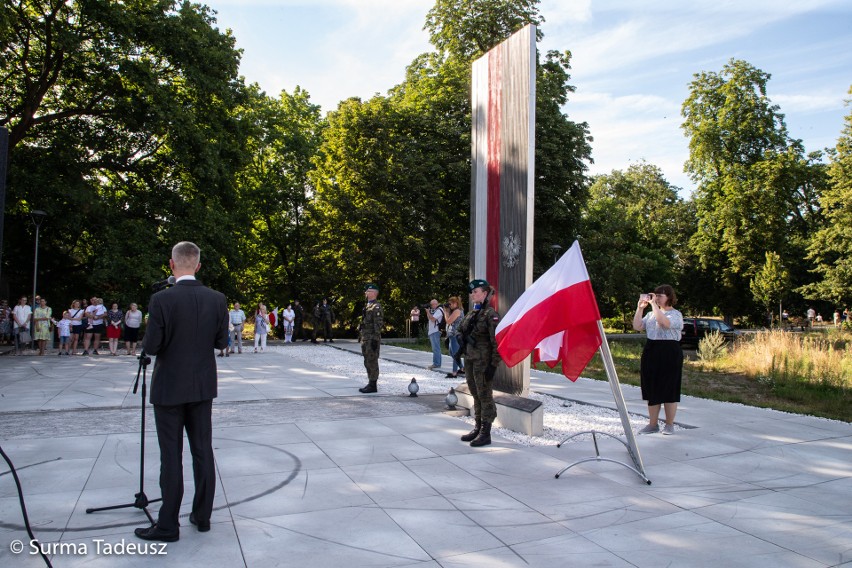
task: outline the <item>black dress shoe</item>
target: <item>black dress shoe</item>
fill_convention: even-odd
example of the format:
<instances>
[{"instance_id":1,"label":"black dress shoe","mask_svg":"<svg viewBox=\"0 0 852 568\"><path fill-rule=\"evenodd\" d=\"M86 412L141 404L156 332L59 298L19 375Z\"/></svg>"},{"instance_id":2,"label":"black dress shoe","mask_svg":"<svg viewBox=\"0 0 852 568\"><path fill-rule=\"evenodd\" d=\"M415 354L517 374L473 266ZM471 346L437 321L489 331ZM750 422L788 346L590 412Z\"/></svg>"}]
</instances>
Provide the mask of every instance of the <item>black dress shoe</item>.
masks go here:
<instances>
[{"instance_id":1,"label":"black dress shoe","mask_svg":"<svg viewBox=\"0 0 852 568\"><path fill-rule=\"evenodd\" d=\"M206 532L210 530L211 526L209 521L198 521L196 518L194 513L191 513L189 519L191 524L196 525L198 532Z\"/></svg>"},{"instance_id":2,"label":"black dress shoe","mask_svg":"<svg viewBox=\"0 0 852 568\"><path fill-rule=\"evenodd\" d=\"M179 540L179 531L177 530L169 532L161 529L155 524L151 526L143 528L136 528L134 532L136 536L144 540L166 542L175 542Z\"/></svg>"}]
</instances>

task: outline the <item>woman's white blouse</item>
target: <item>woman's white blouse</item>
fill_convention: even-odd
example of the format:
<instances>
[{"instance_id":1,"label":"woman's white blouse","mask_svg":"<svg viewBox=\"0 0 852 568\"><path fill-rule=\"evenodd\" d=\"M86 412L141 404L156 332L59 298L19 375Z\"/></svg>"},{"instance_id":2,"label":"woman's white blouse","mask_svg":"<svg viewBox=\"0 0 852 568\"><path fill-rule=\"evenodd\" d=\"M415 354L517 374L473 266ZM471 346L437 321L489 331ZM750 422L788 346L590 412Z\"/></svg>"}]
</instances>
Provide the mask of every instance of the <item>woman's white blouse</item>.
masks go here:
<instances>
[{"instance_id":1,"label":"woman's white blouse","mask_svg":"<svg viewBox=\"0 0 852 568\"><path fill-rule=\"evenodd\" d=\"M644 316L643 320L647 338L650 340L671 340L680 341L683 327L683 316L676 308L663 312L670 322L669 330L659 326L653 311Z\"/></svg>"}]
</instances>

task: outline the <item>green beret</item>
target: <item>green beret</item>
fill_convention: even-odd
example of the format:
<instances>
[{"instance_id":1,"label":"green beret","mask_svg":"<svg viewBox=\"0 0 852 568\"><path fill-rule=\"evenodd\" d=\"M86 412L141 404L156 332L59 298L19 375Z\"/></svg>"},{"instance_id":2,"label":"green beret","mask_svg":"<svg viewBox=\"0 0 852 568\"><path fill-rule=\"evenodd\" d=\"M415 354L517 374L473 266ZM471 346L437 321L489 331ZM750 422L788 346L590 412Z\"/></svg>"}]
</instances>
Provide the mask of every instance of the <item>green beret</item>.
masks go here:
<instances>
[{"instance_id":1,"label":"green beret","mask_svg":"<svg viewBox=\"0 0 852 568\"><path fill-rule=\"evenodd\" d=\"M365 291L370 290L374 290L379 291L379 289L377 285L373 283L366 283L364 289Z\"/></svg>"},{"instance_id":2,"label":"green beret","mask_svg":"<svg viewBox=\"0 0 852 568\"><path fill-rule=\"evenodd\" d=\"M486 289L490 287L489 283L483 279L475 279L470 282L468 286L469 292L473 292L477 288L481 288Z\"/></svg>"}]
</instances>

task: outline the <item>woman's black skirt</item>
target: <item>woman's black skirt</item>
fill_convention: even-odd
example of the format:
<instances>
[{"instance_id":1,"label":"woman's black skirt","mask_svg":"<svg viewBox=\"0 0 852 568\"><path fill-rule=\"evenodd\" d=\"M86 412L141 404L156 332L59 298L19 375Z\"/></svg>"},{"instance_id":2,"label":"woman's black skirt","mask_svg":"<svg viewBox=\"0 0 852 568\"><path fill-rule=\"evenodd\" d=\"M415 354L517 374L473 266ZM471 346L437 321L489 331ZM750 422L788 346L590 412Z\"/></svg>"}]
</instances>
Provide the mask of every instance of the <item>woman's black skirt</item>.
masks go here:
<instances>
[{"instance_id":1,"label":"woman's black skirt","mask_svg":"<svg viewBox=\"0 0 852 568\"><path fill-rule=\"evenodd\" d=\"M139 328L135 328L127 326L125 326L124 333L124 341L132 343L136 343L138 339Z\"/></svg>"},{"instance_id":2,"label":"woman's black skirt","mask_svg":"<svg viewBox=\"0 0 852 568\"><path fill-rule=\"evenodd\" d=\"M682 379L683 353L679 341L671 340L647 340L641 357L640 372L642 399L648 401L649 406L680 401L680 396Z\"/></svg>"}]
</instances>

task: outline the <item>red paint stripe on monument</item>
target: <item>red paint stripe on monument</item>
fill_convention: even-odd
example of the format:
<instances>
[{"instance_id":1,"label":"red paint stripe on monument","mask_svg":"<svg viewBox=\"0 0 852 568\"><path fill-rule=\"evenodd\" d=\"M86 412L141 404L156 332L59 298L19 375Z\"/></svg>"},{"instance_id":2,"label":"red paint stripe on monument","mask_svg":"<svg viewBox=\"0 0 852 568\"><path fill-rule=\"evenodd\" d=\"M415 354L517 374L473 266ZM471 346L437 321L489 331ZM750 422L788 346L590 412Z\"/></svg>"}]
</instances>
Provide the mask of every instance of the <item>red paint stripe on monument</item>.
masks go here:
<instances>
[{"instance_id":1,"label":"red paint stripe on monument","mask_svg":"<svg viewBox=\"0 0 852 568\"><path fill-rule=\"evenodd\" d=\"M488 55L488 145L487 168L487 211L486 234L486 280L497 289L499 282L500 260L500 196L501 140L502 56L500 49L494 49ZM497 310L497 295L495 294L492 306Z\"/></svg>"}]
</instances>

